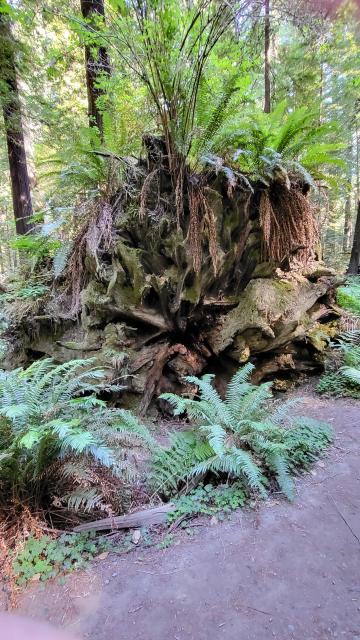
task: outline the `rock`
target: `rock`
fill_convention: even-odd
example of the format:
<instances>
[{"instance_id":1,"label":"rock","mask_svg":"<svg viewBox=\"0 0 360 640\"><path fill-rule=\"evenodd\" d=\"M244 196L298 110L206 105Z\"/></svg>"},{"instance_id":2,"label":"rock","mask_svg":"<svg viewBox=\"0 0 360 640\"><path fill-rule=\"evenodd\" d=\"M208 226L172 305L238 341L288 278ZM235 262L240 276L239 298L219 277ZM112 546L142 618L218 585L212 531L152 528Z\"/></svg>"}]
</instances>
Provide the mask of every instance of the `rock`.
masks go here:
<instances>
[{"instance_id":1,"label":"rock","mask_svg":"<svg viewBox=\"0 0 360 640\"><path fill-rule=\"evenodd\" d=\"M141 533L140 529L135 529L132 535L132 540L133 544L137 545L139 542L141 538Z\"/></svg>"}]
</instances>

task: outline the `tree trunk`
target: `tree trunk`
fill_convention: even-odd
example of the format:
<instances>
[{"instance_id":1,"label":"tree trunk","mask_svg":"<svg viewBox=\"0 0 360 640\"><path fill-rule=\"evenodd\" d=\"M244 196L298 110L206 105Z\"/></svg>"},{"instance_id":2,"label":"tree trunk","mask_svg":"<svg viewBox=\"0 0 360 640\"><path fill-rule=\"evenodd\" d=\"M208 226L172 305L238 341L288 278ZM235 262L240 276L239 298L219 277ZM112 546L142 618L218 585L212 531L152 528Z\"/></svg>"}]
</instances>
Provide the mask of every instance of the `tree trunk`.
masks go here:
<instances>
[{"instance_id":1,"label":"tree trunk","mask_svg":"<svg viewBox=\"0 0 360 640\"><path fill-rule=\"evenodd\" d=\"M351 203L351 199L350 195L348 195L345 202L344 223L343 247L343 252L345 253L349 250L351 241L352 223Z\"/></svg>"},{"instance_id":2,"label":"tree trunk","mask_svg":"<svg viewBox=\"0 0 360 640\"><path fill-rule=\"evenodd\" d=\"M10 23L6 15L0 13L0 60L1 78L0 92L7 144L14 214L17 234L24 235L32 229L32 225L29 220L33 213L24 141L24 137L21 114L21 105L19 97L14 50L14 41L12 36Z\"/></svg>"},{"instance_id":3,"label":"tree trunk","mask_svg":"<svg viewBox=\"0 0 360 640\"><path fill-rule=\"evenodd\" d=\"M270 72L270 0L265 0L265 11L264 34L264 113L270 113L271 109L271 95Z\"/></svg>"},{"instance_id":4,"label":"tree trunk","mask_svg":"<svg viewBox=\"0 0 360 640\"><path fill-rule=\"evenodd\" d=\"M358 203L356 224L355 225L355 229L352 248L349 266L347 272L350 275L357 275L359 270L360 260L360 199Z\"/></svg>"},{"instance_id":5,"label":"tree trunk","mask_svg":"<svg viewBox=\"0 0 360 640\"><path fill-rule=\"evenodd\" d=\"M81 0L81 9L83 17L87 22L90 31L94 32L94 43L88 42L85 46L86 79L88 99L88 114L90 126L96 126L99 131L101 139L103 140L103 116L101 111L98 106L98 98L104 95L104 90L99 86L99 82L103 74L110 76L110 60L106 48L101 45L96 47L96 34L99 19L105 21L104 0Z\"/></svg>"}]
</instances>

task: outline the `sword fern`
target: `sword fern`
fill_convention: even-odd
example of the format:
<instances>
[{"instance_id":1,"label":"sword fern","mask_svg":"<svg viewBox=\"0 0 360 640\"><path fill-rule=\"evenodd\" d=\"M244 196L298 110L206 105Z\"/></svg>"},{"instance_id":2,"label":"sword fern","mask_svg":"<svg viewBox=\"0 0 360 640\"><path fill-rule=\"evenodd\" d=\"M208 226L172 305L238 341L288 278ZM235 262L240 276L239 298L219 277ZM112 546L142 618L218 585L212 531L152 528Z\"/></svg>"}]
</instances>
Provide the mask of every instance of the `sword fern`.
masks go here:
<instances>
[{"instance_id":1,"label":"sword fern","mask_svg":"<svg viewBox=\"0 0 360 640\"><path fill-rule=\"evenodd\" d=\"M332 439L331 431L328 426L305 417L299 418L293 411L299 401L292 398L286 402L274 402L271 398L271 382L255 386L248 381L254 365L248 364L237 372L229 384L223 400L212 385L213 376L206 375L201 378L190 376L185 380L198 388L198 399L180 397L174 394L164 394L160 396L171 404L175 415L186 414L197 425L192 432L180 433L171 438L170 445L157 451L153 459L153 482L158 491L171 494L181 484L193 477L211 474L240 479L249 490L258 492L262 496L266 495L273 480L290 500L294 495L293 472L308 465Z\"/></svg>"}]
</instances>

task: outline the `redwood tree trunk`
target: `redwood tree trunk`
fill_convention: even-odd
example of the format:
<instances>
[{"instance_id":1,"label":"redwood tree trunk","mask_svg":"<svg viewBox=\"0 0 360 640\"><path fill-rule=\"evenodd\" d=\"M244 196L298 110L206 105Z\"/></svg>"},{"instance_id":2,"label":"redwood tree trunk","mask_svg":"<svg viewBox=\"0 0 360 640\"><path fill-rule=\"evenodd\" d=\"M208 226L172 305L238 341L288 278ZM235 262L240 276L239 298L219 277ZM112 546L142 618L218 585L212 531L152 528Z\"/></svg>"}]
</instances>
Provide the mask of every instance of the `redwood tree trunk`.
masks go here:
<instances>
[{"instance_id":1,"label":"redwood tree trunk","mask_svg":"<svg viewBox=\"0 0 360 640\"><path fill-rule=\"evenodd\" d=\"M17 234L24 235L33 228L29 220L33 213L29 180L24 142L24 137L21 114L21 108L17 80L14 46L10 23L6 15L0 13L0 77L1 81L0 88L0 95L2 106L7 144L14 214Z\"/></svg>"},{"instance_id":2,"label":"redwood tree trunk","mask_svg":"<svg viewBox=\"0 0 360 640\"><path fill-rule=\"evenodd\" d=\"M85 48L86 80L88 99L88 114L90 126L96 126L100 133L101 139L103 139L103 118L102 113L97 104L98 98L104 95L104 90L98 85L102 74L110 75L110 62L106 47L102 46L96 46L96 34L94 34L94 43L86 43ZM91 29L96 31L99 19L105 20L104 4L103 0L81 0L81 9L83 17Z\"/></svg>"},{"instance_id":3,"label":"redwood tree trunk","mask_svg":"<svg viewBox=\"0 0 360 640\"><path fill-rule=\"evenodd\" d=\"M270 113L271 109L271 95L270 72L270 0L265 0L265 12L264 35L264 113Z\"/></svg>"},{"instance_id":4,"label":"redwood tree trunk","mask_svg":"<svg viewBox=\"0 0 360 640\"><path fill-rule=\"evenodd\" d=\"M350 195L348 195L345 202L344 223L343 247L343 252L345 253L349 251L351 240L352 223L351 204L351 199Z\"/></svg>"},{"instance_id":5,"label":"redwood tree trunk","mask_svg":"<svg viewBox=\"0 0 360 640\"><path fill-rule=\"evenodd\" d=\"M351 275L357 275L359 270L360 260L360 199L358 203L356 224L355 225L355 229L352 248L351 254L350 261L347 273Z\"/></svg>"}]
</instances>

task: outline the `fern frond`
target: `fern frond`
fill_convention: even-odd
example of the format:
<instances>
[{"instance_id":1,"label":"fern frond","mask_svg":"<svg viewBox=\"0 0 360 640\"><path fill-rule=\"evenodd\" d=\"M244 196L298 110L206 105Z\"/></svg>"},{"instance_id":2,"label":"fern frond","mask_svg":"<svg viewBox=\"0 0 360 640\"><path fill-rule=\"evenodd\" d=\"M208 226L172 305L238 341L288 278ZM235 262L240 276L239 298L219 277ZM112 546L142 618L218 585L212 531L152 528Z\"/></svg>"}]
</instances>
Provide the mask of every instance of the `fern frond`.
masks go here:
<instances>
[{"instance_id":1,"label":"fern frond","mask_svg":"<svg viewBox=\"0 0 360 640\"><path fill-rule=\"evenodd\" d=\"M87 488L81 487L64 496L64 499L67 503L68 508L75 511L79 511L88 512L94 510L95 508L104 510L105 508L103 495L95 488Z\"/></svg>"},{"instance_id":2,"label":"fern frond","mask_svg":"<svg viewBox=\"0 0 360 640\"><path fill-rule=\"evenodd\" d=\"M340 371L342 376L343 376L353 384L358 385L360 385L360 368L358 368L347 366L343 366L345 367L341 367Z\"/></svg>"},{"instance_id":3,"label":"fern frond","mask_svg":"<svg viewBox=\"0 0 360 640\"><path fill-rule=\"evenodd\" d=\"M232 378L227 387L225 398L225 400L230 406L234 405L236 406L239 400L239 395L241 398L243 394L249 390L249 379L255 367L252 363L246 363L243 367L238 370Z\"/></svg>"},{"instance_id":4,"label":"fern frond","mask_svg":"<svg viewBox=\"0 0 360 640\"><path fill-rule=\"evenodd\" d=\"M173 394L164 394L178 413L186 413L198 423L197 432L181 433L171 437L169 446L155 453L152 466L156 489L164 493L176 490L179 484L194 476L205 475L209 473L239 478L252 490L258 491L261 496L265 496L269 482L266 473L275 478L280 488L290 499L293 495L293 486L289 469L305 468L330 443L332 436L325 426L310 418L293 416L291 411L298 405L299 399L291 399L286 402L271 403L271 382L256 386L247 381L254 366L248 364L237 372L230 383L223 401L212 386L213 376L208 375L201 378L190 376L185 379L199 388L200 400L181 398Z\"/></svg>"}]
</instances>

